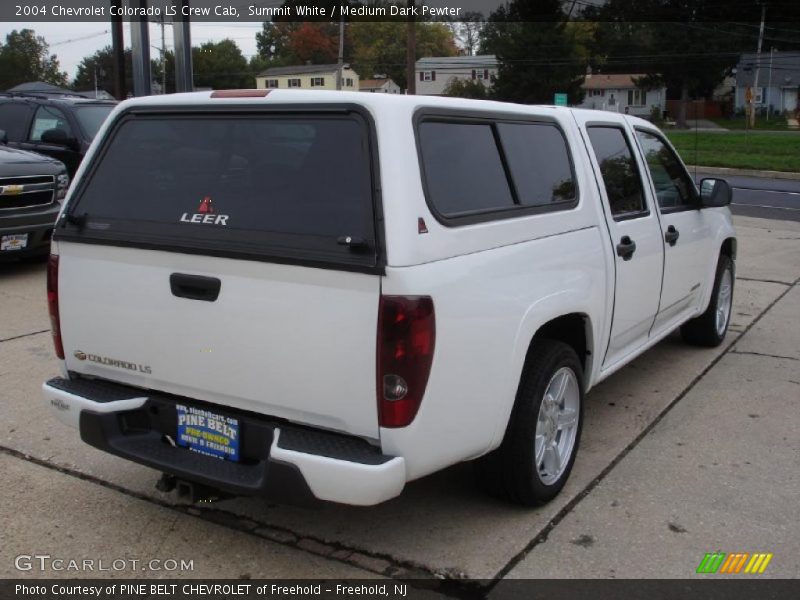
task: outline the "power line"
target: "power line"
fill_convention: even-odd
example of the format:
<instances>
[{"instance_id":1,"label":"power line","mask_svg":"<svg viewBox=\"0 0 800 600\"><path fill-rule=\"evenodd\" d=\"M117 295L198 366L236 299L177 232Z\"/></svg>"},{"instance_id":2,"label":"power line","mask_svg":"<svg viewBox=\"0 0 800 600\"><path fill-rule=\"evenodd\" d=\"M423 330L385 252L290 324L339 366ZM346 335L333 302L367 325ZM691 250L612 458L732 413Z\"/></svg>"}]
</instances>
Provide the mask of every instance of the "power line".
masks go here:
<instances>
[{"instance_id":1,"label":"power line","mask_svg":"<svg viewBox=\"0 0 800 600\"><path fill-rule=\"evenodd\" d=\"M66 40L49 44L50 47L53 47L71 43L81 41L98 37L109 33L109 30L104 30L104 31L76 38Z\"/></svg>"}]
</instances>

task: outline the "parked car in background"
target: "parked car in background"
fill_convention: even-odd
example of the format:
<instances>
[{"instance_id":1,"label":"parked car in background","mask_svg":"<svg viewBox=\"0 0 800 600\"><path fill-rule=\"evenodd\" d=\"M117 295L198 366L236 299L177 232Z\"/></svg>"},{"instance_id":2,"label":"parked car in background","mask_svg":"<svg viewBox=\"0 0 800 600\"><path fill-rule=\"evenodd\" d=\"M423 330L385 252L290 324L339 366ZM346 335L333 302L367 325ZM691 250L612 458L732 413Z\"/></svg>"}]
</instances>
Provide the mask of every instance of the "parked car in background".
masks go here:
<instances>
[{"instance_id":1,"label":"parked car in background","mask_svg":"<svg viewBox=\"0 0 800 600\"><path fill-rule=\"evenodd\" d=\"M74 175L95 135L116 103L111 101L89 99L82 97L58 97L21 93L0 93L0 129L5 131L9 147L36 152L57 159L66 165L70 178Z\"/></svg>"},{"instance_id":2,"label":"parked car in background","mask_svg":"<svg viewBox=\"0 0 800 600\"><path fill-rule=\"evenodd\" d=\"M69 178L65 165L57 160L37 154L7 147L3 142L6 134L0 129L0 260L48 255L54 225L69 184Z\"/></svg>"}]
</instances>

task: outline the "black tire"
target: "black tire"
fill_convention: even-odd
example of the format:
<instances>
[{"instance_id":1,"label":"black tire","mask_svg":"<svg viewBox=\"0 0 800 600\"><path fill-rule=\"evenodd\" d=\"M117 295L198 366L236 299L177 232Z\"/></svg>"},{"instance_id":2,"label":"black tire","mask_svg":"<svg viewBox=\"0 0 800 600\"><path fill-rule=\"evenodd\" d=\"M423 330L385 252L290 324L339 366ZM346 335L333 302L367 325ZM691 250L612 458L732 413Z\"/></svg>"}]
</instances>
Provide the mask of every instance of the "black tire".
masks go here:
<instances>
[{"instance_id":1,"label":"black tire","mask_svg":"<svg viewBox=\"0 0 800 600\"><path fill-rule=\"evenodd\" d=\"M524 506L537 506L547 503L555 497L563 487L572 469L578 449L583 419L584 387L582 366L574 350L563 342L545 339L535 339L523 371L514 406L501 447L475 461L475 469L478 481L482 488L491 494ZM535 452L536 429L541 407L547 388L556 373L565 367L573 372L577 386L578 409L574 443L566 465L554 481L546 482L536 463Z\"/></svg>"},{"instance_id":2,"label":"black tire","mask_svg":"<svg viewBox=\"0 0 800 600\"><path fill-rule=\"evenodd\" d=\"M708 308L703 314L685 323L680 329L683 340L689 344L708 347L715 347L722 343L728 328L732 311L732 305L735 277L735 264L729 256L722 254L719 258L715 276L714 286ZM730 296L731 308L728 312L728 318L721 332L717 325L717 313L720 303L720 288L725 270L730 270Z\"/></svg>"}]
</instances>

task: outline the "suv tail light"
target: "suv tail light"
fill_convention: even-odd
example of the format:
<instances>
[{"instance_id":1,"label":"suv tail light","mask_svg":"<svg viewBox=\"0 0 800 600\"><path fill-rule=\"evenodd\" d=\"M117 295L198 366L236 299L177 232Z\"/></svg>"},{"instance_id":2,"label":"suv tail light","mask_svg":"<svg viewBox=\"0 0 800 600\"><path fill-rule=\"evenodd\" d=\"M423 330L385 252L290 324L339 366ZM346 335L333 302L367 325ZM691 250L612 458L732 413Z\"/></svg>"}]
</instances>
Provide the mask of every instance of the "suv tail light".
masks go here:
<instances>
[{"instance_id":1,"label":"suv tail light","mask_svg":"<svg viewBox=\"0 0 800 600\"><path fill-rule=\"evenodd\" d=\"M65 358L61 335L59 314L58 293L59 255L51 255L49 258L47 272L47 299L53 339L56 354L58 358L63 360Z\"/></svg>"},{"instance_id":2,"label":"suv tail light","mask_svg":"<svg viewBox=\"0 0 800 600\"><path fill-rule=\"evenodd\" d=\"M379 310L377 352L378 356L377 375L377 389L380 426L391 428L406 427L415 418L425 391L431 367L435 343L435 313L432 299L427 296L381 296Z\"/></svg>"}]
</instances>

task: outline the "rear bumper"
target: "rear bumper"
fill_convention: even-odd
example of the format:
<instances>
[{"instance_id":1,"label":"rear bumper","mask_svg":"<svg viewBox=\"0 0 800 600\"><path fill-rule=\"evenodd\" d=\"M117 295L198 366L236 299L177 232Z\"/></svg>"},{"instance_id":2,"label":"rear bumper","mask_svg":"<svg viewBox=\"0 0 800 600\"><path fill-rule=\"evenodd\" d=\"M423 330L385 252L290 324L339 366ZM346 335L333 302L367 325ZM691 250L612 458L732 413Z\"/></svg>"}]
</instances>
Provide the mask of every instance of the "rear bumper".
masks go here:
<instances>
[{"instance_id":1,"label":"rear bumper","mask_svg":"<svg viewBox=\"0 0 800 600\"><path fill-rule=\"evenodd\" d=\"M11 235L27 235L27 244L25 248L12 250L0 251L0 261L35 255L41 255L49 253L49 249L55 222L61 207L59 203L55 202L50 205L36 210L29 209L17 211L13 214L0 214L0 236Z\"/></svg>"},{"instance_id":2,"label":"rear bumper","mask_svg":"<svg viewBox=\"0 0 800 600\"><path fill-rule=\"evenodd\" d=\"M273 502L306 505L327 501L356 505L374 505L399 495L405 484L404 458L383 455L377 448L360 439L268 420L248 413L236 413L242 428L241 462L233 462L203 455L170 444L165 436L176 436L176 402L193 405L192 401L99 380L54 378L43 385L43 400L60 421L79 429L82 440L99 449L175 476L179 479L212 487L238 495L259 496ZM224 414L232 412L224 407L206 407Z\"/></svg>"}]
</instances>

